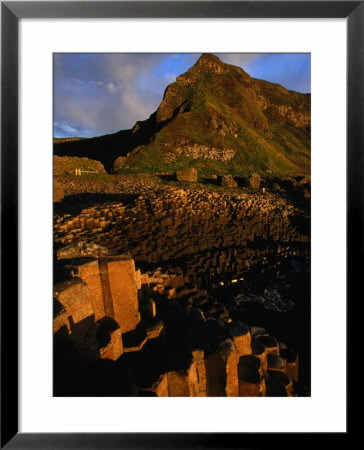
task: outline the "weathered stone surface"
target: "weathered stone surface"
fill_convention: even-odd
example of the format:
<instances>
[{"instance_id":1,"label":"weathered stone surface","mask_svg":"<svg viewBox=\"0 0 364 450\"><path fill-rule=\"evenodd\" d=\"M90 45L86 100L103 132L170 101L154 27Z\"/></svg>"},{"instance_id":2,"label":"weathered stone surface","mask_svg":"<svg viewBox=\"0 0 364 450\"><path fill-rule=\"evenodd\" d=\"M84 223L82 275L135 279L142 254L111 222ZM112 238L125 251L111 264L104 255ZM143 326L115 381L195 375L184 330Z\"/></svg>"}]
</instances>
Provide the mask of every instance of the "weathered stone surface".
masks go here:
<instances>
[{"instance_id":1,"label":"weathered stone surface","mask_svg":"<svg viewBox=\"0 0 364 450\"><path fill-rule=\"evenodd\" d=\"M201 350L196 350L192 352L192 358L187 368L185 369L177 371L170 371L167 373L168 381L168 394L172 397L186 396L193 397L202 397L206 396L206 374L204 360L204 352Z\"/></svg>"},{"instance_id":2,"label":"weathered stone surface","mask_svg":"<svg viewBox=\"0 0 364 450\"><path fill-rule=\"evenodd\" d=\"M209 355L206 362L207 392L207 396L238 396L237 364L239 359L239 355L231 339L227 339L220 344L216 354Z\"/></svg>"},{"instance_id":3,"label":"weathered stone surface","mask_svg":"<svg viewBox=\"0 0 364 450\"><path fill-rule=\"evenodd\" d=\"M103 289L102 290L101 280L98 261L90 261L76 266L77 274L87 285L89 290L94 313L96 321L102 318L107 315L105 309Z\"/></svg>"},{"instance_id":4,"label":"weathered stone surface","mask_svg":"<svg viewBox=\"0 0 364 450\"><path fill-rule=\"evenodd\" d=\"M140 320L140 314L138 308L138 298L136 281L135 276L135 266L134 261L127 253L121 256L104 258L100 260L100 267L101 281L104 297L105 310L108 315L116 320L120 327L122 334L135 329Z\"/></svg>"},{"instance_id":5,"label":"weathered stone surface","mask_svg":"<svg viewBox=\"0 0 364 450\"><path fill-rule=\"evenodd\" d=\"M259 175L255 173L253 173L249 178L249 187L253 189L258 189L260 186L261 179Z\"/></svg>"},{"instance_id":6,"label":"weathered stone surface","mask_svg":"<svg viewBox=\"0 0 364 450\"><path fill-rule=\"evenodd\" d=\"M100 349L100 357L103 359L110 359L115 361L122 355L123 351L123 346L120 327L110 333L110 341L108 345Z\"/></svg>"},{"instance_id":7,"label":"weathered stone surface","mask_svg":"<svg viewBox=\"0 0 364 450\"><path fill-rule=\"evenodd\" d=\"M93 316L93 309L89 290L87 284L83 282L80 278L75 277L72 280L61 283L54 286L54 297L63 305L67 312L68 316L72 316L72 322L77 323L90 316Z\"/></svg>"},{"instance_id":8,"label":"weathered stone surface","mask_svg":"<svg viewBox=\"0 0 364 450\"><path fill-rule=\"evenodd\" d=\"M152 386L151 388L147 389L143 389L143 391L150 392L159 397L169 397L168 384L168 378L167 373L163 373L159 378Z\"/></svg>"},{"instance_id":9,"label":"weathered stone surface","mask_svg":"<svg viewBox=\"0 0 364 450\"><path fill-rule=\"evenodd\" d=\"M176 177L178 181L191 182L197 182L198 178L198 173L196 169L194 168L188 168L176 172Z\"/></svg>"},{"instance_id":10,"label":"weathered stone surface","mask_svg":"<svg viewBox=\"0 0 364 450\"><path fill-rule=\"evenodd\" d=\"M105 317L96 323L96 336L100 347L99 352L101 359L107 359L115 361L123 354L123 343L120 329L118 325L115 320L109 317Z\"/></svg>"},{"instance_id":11,"label":"weathered stone surface","mask_svg":"<svg viewBox=\"0 0 364 450\"><path fill-rule=\"evenodd\" d=\"M168 392L170 397L190 397L189 370L182 370L180 371L174 371L168 372L167 376L168 380Z\"/></svg>"},{"instance_id":12,"label":"weathered stone surface","mask_svg":"<svg viewBox=\"0 0 364 450\"><path fill-rule=\"evenodd\" d=\"M198 365L194 362L193 362L190 367L188 372L189 392L189 396L194 397L199 397L200 395L199 380Z\"/></svg>"},{"instance_id":13,"label":"weathered stone surface","mask_svg":"<svg viewBox=\"0 0 364 450\"><path fill-rule=\"evenodd\" d=\"M193 360L193 367L195 371L196 375L196 381L195 385L194 394L196 396L202 397L206 397L207 393L206 366L205 368L204 352L201 350L195 350L192 352Z\"/></svg>"},{"instance_id":14,"label":"weathered stone surface","mask_svg":"<svg viewBox=\"0 0 364 450\"><path fill-rule=\"evenodd\" d=\"M57 333L63 326L67 330L67 334L69 334L71 330L71 328L68 317L68 313L66 311L56 316L53 321L53 333Z\"/></svg>"},{"instance_id":15,"label":"weathered stone surface","mask_svg":"<svg viewBox=\"0 0 364 450\"><path fill-rule=\"evenodd\" d=\"M220 344L217 351L218 355L225 361L226 367L226 381L225 392L226 396L238 396L238 385L237 366L239 359L239 353L237 349L232 340L228 339Z\"/></svg>"}]
</instances>

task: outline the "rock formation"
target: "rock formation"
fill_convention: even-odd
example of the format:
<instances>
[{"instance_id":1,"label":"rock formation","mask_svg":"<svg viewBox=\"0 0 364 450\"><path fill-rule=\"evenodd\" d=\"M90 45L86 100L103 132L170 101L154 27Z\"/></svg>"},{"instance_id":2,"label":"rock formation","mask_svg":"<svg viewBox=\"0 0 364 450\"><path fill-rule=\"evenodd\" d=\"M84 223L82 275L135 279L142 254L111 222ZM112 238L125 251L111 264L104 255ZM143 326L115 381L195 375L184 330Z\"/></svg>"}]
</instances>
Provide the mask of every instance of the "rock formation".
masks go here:
<instances>
[{"instance_id":1,"label":"rock formation","mask_svg":"<svg viewBox=\"0 0 364 450\"><path fill-rule=\"evenodd\" d=\"M187 308L183 307L182 292L192 292L195 300L205 294L195 286L187 283L184 274L140 273L134 266L134 262L129 255L88 260L83 258L68 261L68 266L73 276L66 281L56 284L54 288L55 309L54 326L56 350L55 356L57 371L54 379L70 371L69 362L57 365L57 360L66 354L77 359L77 363L91 372L91 379L97 362L109 360L115 362L115 366L110 366L111 373L121 367L128 368L129 377L126 382L121 379L119 388L128 395L185 396L294 396L299 394L292 385L298 381L298 355L283 344L279 347L275 338L270 336L265 330L229 320L206 319L202 311L191 306Z\"/></svg>"},{"instance_id":2,"label":"rock formation","mask_svg":"<svg viewBox=\"0 0 364 450\"><path fill-rule=\"evenodd\" d=\"M64 245L75 244L60 250L59 259L74 257L78 253L84 256L103 253L106 249L115 253L129 252L137 262L155 263L183 258L189 268L188 273L196 283L199 277L207 279L228 271L237 272L244 269L246 260L262 259L270 254L305 253L309 239L308 219L304 217L299 221L301 228L296 228L295 207L282 197L268 192L263 196L239 192L219 194L202 190L184 190L167 187L163 190L149 191L136 197L134 203L110 202L83 209L79 214L71 215L55 216L55 243ZM258 250L251 245L258 238L272 241L270 248Z\"/></svg>"},{"instance_id":3,"label":"rock formation","mask_svg":"<svg viewBox=\"0 0 364 450\"><path fill-rule=\"evenodd\" d=\"M247 326L244 322L244 310L233 297L229 299L210 294L223 284L227 286L244 283L244 274L257 265L264 267L294 255L305 259L309 254L309 237L304 215L286 198L268 190L264 195L239 191L220 193L197 189L182 189L166 186L126 195L123 201L96 202L80 207L78 201L68 207L68 212L56 213L54 219L55 256L54 319L55 347L55 395L224 396L284 396L307 395L307 390L298 382L298 354L261 327Z\"/></svg>"}]
</instances>

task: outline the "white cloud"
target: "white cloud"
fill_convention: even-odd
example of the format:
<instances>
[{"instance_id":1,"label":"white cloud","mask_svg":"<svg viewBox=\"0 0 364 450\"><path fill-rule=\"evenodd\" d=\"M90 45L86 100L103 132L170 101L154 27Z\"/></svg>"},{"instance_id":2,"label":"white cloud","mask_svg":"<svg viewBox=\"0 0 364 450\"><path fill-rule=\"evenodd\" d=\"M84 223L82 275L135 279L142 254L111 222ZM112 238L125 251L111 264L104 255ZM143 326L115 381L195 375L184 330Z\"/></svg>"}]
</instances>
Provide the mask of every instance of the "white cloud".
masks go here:
<instances>
[{"instance_id":1,"label":"white cloud","mask_svg":"<svg viewBox=\"0 0 364 450\"><path fill-rule=\"evenodd\" d=\"M73 127L67 124L62 124L61 127L64 131L71 133L73 133L78 132L76 131L78 130Z\"/></svg>"},{"instance_id":2,"label":"white cloud","mask_svg":"<svg viewBox=\"0 0 364 450\"><path fill-rule=\"evenodd\" d=\"M108 82L105 86L107 90L111 93L115 92L117 89L117 88L113 82Z\"/></svg>"},{"instance_id":3,"label":"white cloud","mask_svg":"<svg viewBox=\"0 0 364 450\"><path fill-rule=\"evenodd\" d=\"M174 80L172 76L160 77L155 77L155 70L163 60L167 59L170 55L162 54L101 54L75 55L59 54L55 60L55 77L54 96L55 120L58 124L58 130L64 124L72 123L78 129L94 130L94 135L98 135L115 132L121 129L131 128L136 121L146 119L158 106L162 98L164 90L168 84Z\"/></svg>"}]
</instances>

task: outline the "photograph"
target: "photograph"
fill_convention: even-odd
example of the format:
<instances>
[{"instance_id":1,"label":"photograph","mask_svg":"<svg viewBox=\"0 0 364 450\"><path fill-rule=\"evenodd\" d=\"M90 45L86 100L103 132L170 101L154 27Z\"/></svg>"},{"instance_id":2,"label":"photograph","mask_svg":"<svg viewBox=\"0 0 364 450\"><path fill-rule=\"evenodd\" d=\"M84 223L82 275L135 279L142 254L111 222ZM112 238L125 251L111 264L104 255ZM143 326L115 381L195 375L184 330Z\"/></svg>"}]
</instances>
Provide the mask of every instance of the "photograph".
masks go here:
<instances>
[{"instance_id":1,"label":"photograph","mask_svg":"<svg viewBox=\"0 0 364 450\"><path fill-rule=\"evenodd\" d=\"M12 1L1 1L1 362L0 448L105 449L265 448L276 442L281 447L311 444L311 438L344 442L353 430L349 412L349 306L362 276L363 183L364 103L364 1L142 1Z\"/></svg>"},{"instance_id":2,"label":"photograph","mask_svg":"<svg viewBox=\"0 0 364 450\"><path fill-rule=\"evenodd\" d=\"M291 53L53 53L53 396L59 397L311 397L311 53Z\"/></svg>"}]
</instances>

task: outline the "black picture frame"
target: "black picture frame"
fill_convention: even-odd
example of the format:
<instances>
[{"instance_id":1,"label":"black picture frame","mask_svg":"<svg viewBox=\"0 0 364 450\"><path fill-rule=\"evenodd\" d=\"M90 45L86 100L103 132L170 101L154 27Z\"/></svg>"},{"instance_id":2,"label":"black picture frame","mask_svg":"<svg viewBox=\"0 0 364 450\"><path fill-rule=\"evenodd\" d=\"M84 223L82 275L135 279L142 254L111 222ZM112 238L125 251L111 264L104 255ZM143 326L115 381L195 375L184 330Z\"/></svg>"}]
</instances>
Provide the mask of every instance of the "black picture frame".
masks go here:
<instances>
[{"instance_id":1,"label":"black picture frame","mask_svg":"<svg viewBox=\"0 0 364 450\"><path fill-rule=\"evenodd\" d=\"M364 1L172 1L160 1L88 2L6 1L1 3L1 234L1 448L18 449L88 449L197 448L252 448L269 447L281 438L280 434L256 433L113 433L78 434L68 433L53 434L45 433L35 434L18 432L18 301L18 182L18 50L18 20L24 18L247 18L347 18L347 24L347 306L356 291L356 285L363 273L362 243L363 201L364 96ZM309 434L286 433L283 447L308 444L310 438ZM349 436L350 411L348 409L348 427L346 433L337 433L335 439L338 444ZM315 435L315 445L328 436L320 433Z\"/></svg>"}]
</instances>

